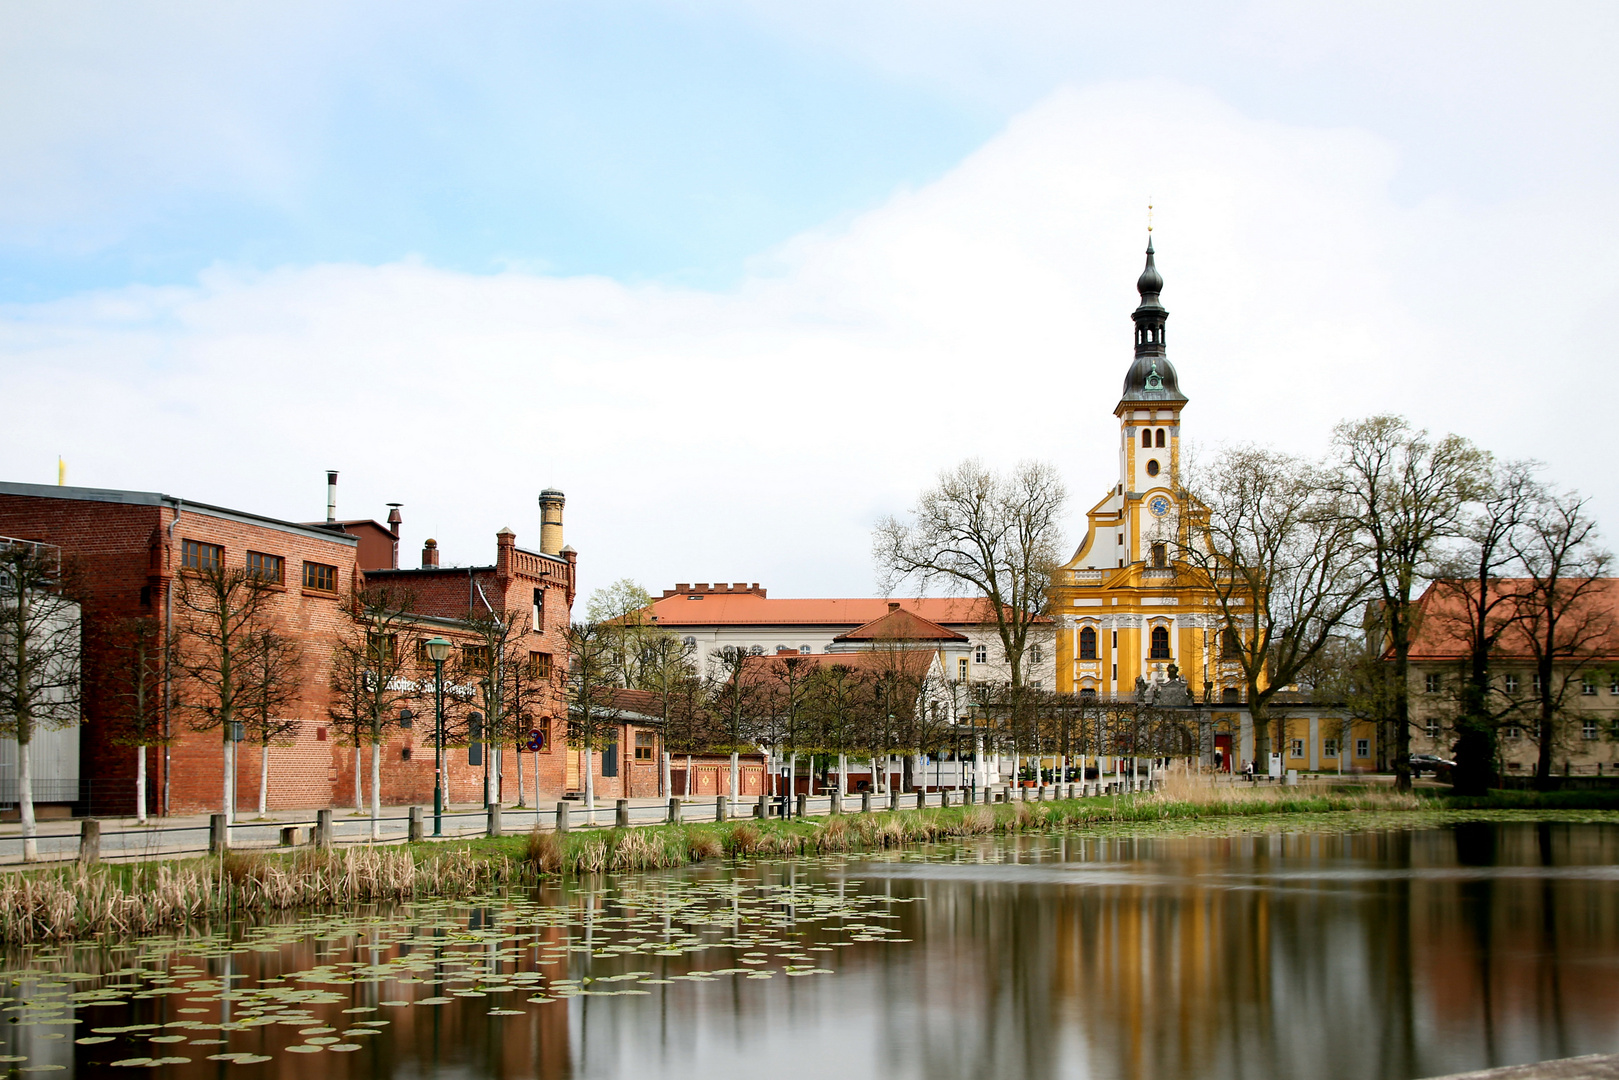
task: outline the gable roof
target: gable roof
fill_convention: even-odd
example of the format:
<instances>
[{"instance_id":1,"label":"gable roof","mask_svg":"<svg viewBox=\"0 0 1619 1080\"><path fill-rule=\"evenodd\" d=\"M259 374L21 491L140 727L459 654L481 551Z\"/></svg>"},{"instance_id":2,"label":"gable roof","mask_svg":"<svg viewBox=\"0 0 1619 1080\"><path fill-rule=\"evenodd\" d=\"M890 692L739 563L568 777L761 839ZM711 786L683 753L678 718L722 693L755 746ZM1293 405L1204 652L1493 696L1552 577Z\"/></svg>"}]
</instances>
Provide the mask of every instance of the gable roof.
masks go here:
<instances>
[{"instance_id":1,"label":"gable roof","mask_svg":"<svg viewBox=\"0 0 1619 1080\"><path fill-rule=\"evenodd\" d=\"M1412 643L1410 658L1415 661L1438 661L1462 659L1469 654L1469 637L1467 599L1476 589L1476 583L1461 581L1433 581L1418 600L1421 614ZM1594 640L1588 641L1582 655L1610 659L1619 658L1619 578L1597 578L1566 618L1571 631L1576 622L1589 619L1605 620L1608 625L1592 624ZM1495 653L1498 658L1525 660L1533 656L1530 640L1521 626L1508 626L1497 641ZM1511 578L1495 580L1491 593L1505 597L1525 593L1531 586L1529 579ZM1511 603L1509 599L1501 608L1501 618L1506 619Z\"/></svg>"},{"instance_id":2,"label":"gable roof","mask_svg":"<svg viewBox=\"0 0 1619 1080\"><path fill-rule=\"evenodd\" d=\"M966 636L913 613L894 602L890 602L891 610L882 616L834 638L834 642L879 641L896 643L909 642L967 642Z\"/></svg>"}]
</instances>

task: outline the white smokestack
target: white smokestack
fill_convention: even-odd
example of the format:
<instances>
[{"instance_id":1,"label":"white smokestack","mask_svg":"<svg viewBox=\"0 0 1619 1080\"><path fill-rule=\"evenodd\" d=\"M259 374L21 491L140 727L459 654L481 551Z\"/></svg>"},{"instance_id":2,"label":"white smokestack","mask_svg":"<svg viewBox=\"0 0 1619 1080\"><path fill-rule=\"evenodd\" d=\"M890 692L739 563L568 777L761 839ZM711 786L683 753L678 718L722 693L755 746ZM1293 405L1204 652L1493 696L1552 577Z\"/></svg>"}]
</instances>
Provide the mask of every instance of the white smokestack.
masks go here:
<instances>
[{"instance_id":1,"label":"white smokestack","mask_svg":"<svg viewBox=\"0 0 1619 1080\"><path fill-rule=\"evenodd\" d=\"M336 522L337 479L339 471L333 470L327 470L327 523L331 524Z\"/></svg>"}]
</instances>

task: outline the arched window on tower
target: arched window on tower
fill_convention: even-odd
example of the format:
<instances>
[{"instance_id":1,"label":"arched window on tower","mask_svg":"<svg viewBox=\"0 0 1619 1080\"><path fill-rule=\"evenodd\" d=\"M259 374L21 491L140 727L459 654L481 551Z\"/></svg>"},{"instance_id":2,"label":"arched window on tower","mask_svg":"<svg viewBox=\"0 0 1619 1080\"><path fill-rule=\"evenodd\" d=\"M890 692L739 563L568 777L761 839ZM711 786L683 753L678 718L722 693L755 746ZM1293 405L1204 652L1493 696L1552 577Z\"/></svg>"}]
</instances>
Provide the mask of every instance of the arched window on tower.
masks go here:
<instances>
[{"instance_id":1,"label":"arched window on tower","mask_svg":"<svg viewBox=\"0 0 1619 1080\"><path fill-rule=\"evenodd\" d=\"M1156 429L1156 446L1160 448L1165 447L1165 429Z\"/></svg>"},{"instance_id":2,"label":"arched window on tower","mask_svg":"<svg viewBox=\"0 0 1619 1080\"><path fill-rule=\"evenodd\" d=\"M1142 432L1142 444L1143 448L1152 448L1152 430L1144 428Z\"/></svg>"},{"instance_id":3,"label":"arched window on tower","mask_svg":"<svg viewBox=\"0 0 1619 1080\"><path fill-rule=\"evenodd\" d=\"M1079 659L1084 660L1097 660L1097 636L1095 628L1087 626L1081 629L1079 637Z\"/></svg>"},{"instance_id":4,"label":"arched window on tower","mask_svg":"<svg viewBox=\"0 0 1619 1080\"><path fill-rule=\"evenodd\" d=\"M1150 659L1157 660L1171 660L1170 639L1168 627L1158 626L1152 629L1151 636Z\"/></svg>"},{"instance_id":5,"label":"arched window on tower","mask_svg":"<svg viewBox=\"0 0 1619 1080\"><path fill-rule=\"evenodd\" d=\"M1220 659L1225 660L1237 661L1241 659L1243 651L1243 646L1241 638L1237 630L1228 626L1222 630L1221 639Z\"/></svg>"},{"instance_id":6,"label":"arched window on tower","mask_svg":"<svg viewBox=\"0 0 1619 1080\"><path fill-rule=\"evenodd\" d=\"M1151 545L1151 564L1153 568L1164 568L1168 566L1167 553L1167 545L1163 542L1156 542Z\"/></svg>"}]
</instances>

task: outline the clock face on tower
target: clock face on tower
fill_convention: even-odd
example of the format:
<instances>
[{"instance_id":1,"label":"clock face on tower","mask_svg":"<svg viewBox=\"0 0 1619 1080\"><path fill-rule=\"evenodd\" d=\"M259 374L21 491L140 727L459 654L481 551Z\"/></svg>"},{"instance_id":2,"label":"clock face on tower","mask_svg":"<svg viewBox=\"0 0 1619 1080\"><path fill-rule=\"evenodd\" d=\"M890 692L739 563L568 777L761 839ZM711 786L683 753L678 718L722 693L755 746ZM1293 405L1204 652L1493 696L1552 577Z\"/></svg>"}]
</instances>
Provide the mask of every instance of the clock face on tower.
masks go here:
<instances>
[{"instance_id":1,"label":"clock face on tower","mask_svg":"<svg viewBox=\"0 0 1619 1080\"><path fill-rule=\"evenodd\" d=\"M1149 508L1152 513L1158 517L1162 517L1168 513L1171 507L1170 501L1164 496L1160 495L1153 498L1149 503Z\"/></svg>"}]
</instances>

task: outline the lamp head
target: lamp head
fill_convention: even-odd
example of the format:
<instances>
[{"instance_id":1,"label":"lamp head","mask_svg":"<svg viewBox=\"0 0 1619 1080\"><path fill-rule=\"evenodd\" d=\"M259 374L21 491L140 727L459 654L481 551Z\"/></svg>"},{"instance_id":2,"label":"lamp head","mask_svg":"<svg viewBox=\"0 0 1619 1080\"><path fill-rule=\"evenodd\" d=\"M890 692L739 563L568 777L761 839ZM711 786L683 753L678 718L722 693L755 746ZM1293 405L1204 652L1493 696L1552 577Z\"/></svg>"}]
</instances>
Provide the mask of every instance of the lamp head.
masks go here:
<instances>
[{"instance_id":1,"label":"lamp head","mask_svg":"<svg viewBox=\"0 0 1619 1080\"><path fill-rule=\"evenodd\" d=\"M434 637L425 642L425 648L429 659L435 663L443 663L450 655L451 643L442 637Z\"/></svg>"}]
</instances>

